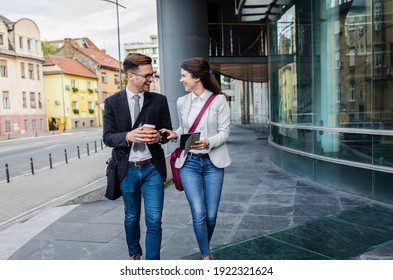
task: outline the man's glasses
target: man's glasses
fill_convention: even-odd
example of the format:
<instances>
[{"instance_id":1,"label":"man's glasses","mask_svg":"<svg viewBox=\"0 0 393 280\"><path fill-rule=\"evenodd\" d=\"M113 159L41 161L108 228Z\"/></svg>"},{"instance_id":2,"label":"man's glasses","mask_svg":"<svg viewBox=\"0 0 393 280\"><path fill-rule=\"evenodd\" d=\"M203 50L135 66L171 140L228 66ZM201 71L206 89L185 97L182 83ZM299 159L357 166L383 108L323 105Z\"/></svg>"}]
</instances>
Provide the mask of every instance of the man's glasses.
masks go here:
<instances>
[{"instance_id":1,"label":"man's glasses","mask_svg":"<svg viewBox=\"0 0 393 280\"><path fill-rule=\"evenodd\" d=\"M135 75L143 77L147 80L149 80L151 78L155 78L156 76L156 72L155 72L148 74L140 74L132 72L127 72L130 73L131 73Z\"/></svg>"}]
</instances>

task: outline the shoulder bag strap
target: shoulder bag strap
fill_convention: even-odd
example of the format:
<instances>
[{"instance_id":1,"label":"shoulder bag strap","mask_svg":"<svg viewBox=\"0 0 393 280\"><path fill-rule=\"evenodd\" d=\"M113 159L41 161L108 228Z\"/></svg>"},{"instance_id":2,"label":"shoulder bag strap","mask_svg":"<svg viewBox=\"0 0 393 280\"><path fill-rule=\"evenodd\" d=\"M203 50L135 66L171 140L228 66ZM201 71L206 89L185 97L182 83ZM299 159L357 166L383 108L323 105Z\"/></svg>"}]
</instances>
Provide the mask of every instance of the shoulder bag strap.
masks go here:
<instances>
[{"instance_id":1,"label":"shoulder bag strap","mask_svg":"<svg viewBox=\"0 0 393 280\"><path fill-rule=\"evenodd\" d=\"M197 127L202 117L206 110L213 100L217 95L216 93L213 93L208 99L205 103L200 112L196 118L188 133L193 133Z\"/></svg>"},{"instance_id":2,"label":"shoulder bag strap","mask_svg":"<svg viewBox=\"0 0 393 280\"><path fill-rule=\"evenodd\" d=\"M138 127L142 121L143 118L146 110L145 107L147 106L143 106L136 120L135 121L134 126L133 124L132 129L134 129Z\"/></svg>"}]
</instances>

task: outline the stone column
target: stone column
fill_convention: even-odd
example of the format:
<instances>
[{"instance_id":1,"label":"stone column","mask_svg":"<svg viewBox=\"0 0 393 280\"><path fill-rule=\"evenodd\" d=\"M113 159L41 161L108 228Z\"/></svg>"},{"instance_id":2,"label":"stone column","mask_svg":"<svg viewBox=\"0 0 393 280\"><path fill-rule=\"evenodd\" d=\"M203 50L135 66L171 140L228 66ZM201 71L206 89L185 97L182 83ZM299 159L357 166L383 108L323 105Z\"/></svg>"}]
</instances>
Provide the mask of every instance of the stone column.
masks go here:
<instances>
[{"instance_id":1,"label":"stone column","mask_svg":"<svg viewBox=\"0 0 393 280\"><path fill-rule=\"evenodd\" d=\"M167 97L171 114L173 127L177 129L179 124L176 107L176 102L177 98L185 94L184 88L180 83L180 64L184 59L196 56L202 56L208 59L208 39L207 4L207 0L157 0L157 13L158 35L160 74L160 92Z\"/></svg>"}]
</instances>

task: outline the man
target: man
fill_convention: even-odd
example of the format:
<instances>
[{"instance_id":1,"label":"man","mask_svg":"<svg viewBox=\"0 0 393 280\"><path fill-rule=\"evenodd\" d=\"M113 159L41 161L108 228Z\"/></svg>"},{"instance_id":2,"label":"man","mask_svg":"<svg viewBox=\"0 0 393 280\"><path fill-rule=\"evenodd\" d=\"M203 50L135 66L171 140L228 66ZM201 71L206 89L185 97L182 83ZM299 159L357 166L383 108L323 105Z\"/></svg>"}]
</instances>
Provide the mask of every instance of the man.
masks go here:
<instances>
[{"instance_id":1,"label":"man","mask_svg":"<svg viewBox=\"0 0 393 280\"><path fill-rule=\"evenodd\" d=\"M150 92L150 85L155 74L152 68L150 57L140 54L129 54L124 60L123 65L128 81L126 88L118 93L105 99L105 108L103 134L103 140L106 145L113 148L112 155L119 162L117 168L118 176L125 209L125 217L124 224L129 255L131 260L139 260L142 254L142 249L140 245L140 228L141 200L143 196L146 227L146 239L145 246L146 250L145 259L154 260L160 259L160 252L162 233L161 223L164 193L164 183L166 179L166 167L164 153L160 145L168 141L160 135L159 130L165 128L172 130L169 108L166 97L158 93ZM145 124L152 125L156 128L147 130L141 127Z\"/></svg>"}]
</instances>

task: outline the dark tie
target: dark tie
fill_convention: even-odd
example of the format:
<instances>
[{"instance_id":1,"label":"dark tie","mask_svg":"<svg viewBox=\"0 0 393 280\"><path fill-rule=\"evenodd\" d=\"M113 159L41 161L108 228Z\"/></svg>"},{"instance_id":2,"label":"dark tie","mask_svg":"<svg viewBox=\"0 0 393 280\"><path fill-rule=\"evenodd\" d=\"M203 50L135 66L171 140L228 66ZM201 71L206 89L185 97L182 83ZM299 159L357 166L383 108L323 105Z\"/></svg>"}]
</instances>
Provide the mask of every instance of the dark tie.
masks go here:
<instances>
[{"instance_id":1,"label":"dark tie","mask_svg":"<svg viewBox=\"0 0 393 280\"><path fill-rule=\"evenodd\" d=\"M138 95L134 95L133 98L135 100L134 111L134 118L136 122L138 116L140 112L140 106L139 102L140 96ZM144 151L145 149L145 144L143 143L134 143L133 149L135 152L138 151Z\"/></svg>"}]
</instances>

